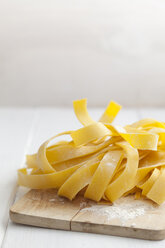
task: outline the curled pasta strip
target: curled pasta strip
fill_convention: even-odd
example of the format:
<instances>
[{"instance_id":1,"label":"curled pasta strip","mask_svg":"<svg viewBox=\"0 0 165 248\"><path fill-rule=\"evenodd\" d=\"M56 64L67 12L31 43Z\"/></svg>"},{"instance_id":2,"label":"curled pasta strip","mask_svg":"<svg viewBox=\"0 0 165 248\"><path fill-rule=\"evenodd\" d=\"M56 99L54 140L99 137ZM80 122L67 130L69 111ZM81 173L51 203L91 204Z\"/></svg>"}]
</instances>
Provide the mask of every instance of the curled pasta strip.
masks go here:
<instances>
[{"instance_id":1,"label":"curled pasta strip","mask_svg":"<svg viewBox=\"0 0 165 248\"><path fill-rule=\"evenodd\" d=\"M131 194L135 194L135 199L139 199L142 196L150 199L158 204L165 202L165 123L157 121L153 119L144 119L124 127L118 125L113 125L112 122L122 107L113 101L109 103L105 111L98 121L93 120L90 116L87 110L87 99L73 101L74 110L77 118L84 127L77 130L69 131L60 133L44 142L39 148L37 153L26 156L26 163L27 167L18 170L18 183L23 186L36 189L41 189L54 188L58 189L58 194L71 200L74 199L79 192L83 190L84 197L88 198L97 202L103 199L107 201L113 202L119 198ZM60 140L49 147L50 142L63 135L70 135L71 141Z\"/></svg>"}]
</instances>

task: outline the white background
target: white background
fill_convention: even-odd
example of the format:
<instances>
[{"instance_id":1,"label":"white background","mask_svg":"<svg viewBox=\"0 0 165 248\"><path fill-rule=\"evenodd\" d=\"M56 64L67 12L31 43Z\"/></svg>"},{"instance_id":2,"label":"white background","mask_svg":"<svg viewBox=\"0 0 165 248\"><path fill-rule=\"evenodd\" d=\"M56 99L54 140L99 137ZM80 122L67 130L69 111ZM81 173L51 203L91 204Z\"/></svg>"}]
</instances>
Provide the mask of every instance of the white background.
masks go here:
<instances>
[{"instance_id":1,"label":"white background","mask_svg":"<svg viewBox=\"0 0 165 248\"><path fill-rule=\"evenodd\" d=\"M89 106L105 106L111 98L126 106L132 107L155 106L153 107L165 106L165 0L42 0L0 0L0 105L9 106L67 106L71 107L72 100L83 97L87 97L89 101Z\"/></svg>"},{"instance_id":2,"label":"white background","mask_svg":"<svg viewBox=\"0 0 165 248\"><path fill-rule=\"evenodd\" d=\"M124 108L115 121L119 124L124 125L146 117L151 117L165 122L165 110L154 107L165 107L165 0L19 0L0 0L0 170L0 248L36 248L55 247L59 248L68 247L76 248L105 247L126 248L130 247L141 248L165 248L165 240L156 242L92 234L60 231L17 225L11 222L9 216L9 208L20 195L16 183L16 170L24 165L25 154L36 152L40 144L48 138L65 130L75 129L79 127L72 110L72 100L84 97L88 98L89 106L102 108L91 108L89 112L96 121L111 98L132 109Z\"/></svg>"}]
</instances>

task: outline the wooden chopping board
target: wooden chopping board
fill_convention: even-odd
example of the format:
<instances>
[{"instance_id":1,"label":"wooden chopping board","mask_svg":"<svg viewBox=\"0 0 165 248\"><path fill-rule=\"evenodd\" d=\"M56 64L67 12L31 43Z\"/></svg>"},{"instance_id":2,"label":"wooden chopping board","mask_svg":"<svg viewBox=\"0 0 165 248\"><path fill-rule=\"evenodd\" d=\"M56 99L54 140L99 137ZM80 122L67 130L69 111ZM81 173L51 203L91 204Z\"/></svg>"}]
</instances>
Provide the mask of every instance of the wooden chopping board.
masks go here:
<instances>
[{"instance_id":1,"label":"wooden chopping board","mask_svg":"<svg viewBox=\"0 0 165 248\"><path fill-rule=\"evenodd\" d=\"M160 240L165 238L165 204L158 206L150 201L148 200L135 200L133 195L121 198L113 205L103 203L99 204L83 198L83 196L77 196L72 202L66 199L57 196L57 191L53 189L49 190L31 190L13 205L10 210L10 217L13 222L28 225L49 228L85 232L112 235L136 238L152 240Z\"/></svg>"}]
</instances>

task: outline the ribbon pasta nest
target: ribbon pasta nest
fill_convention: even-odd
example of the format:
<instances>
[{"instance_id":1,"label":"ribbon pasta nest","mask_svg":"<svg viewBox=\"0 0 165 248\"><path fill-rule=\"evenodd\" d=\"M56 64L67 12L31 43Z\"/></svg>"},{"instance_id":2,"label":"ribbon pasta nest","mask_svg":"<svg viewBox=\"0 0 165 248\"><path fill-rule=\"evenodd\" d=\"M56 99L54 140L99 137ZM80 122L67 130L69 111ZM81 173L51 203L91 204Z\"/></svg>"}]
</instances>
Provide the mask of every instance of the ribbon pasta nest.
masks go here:
<instances>
[{"instance_id":1,"label":"ribbon pasta nest","mask_svg":"<svg viewBox=\"0 0 165 248\"><path fill-rule=\"evenodd\" d=\"M28 155L26 160L27 168L18 169L18 183L23 186L35 189L58 188L58 195L63 196L71 200L80 192L84 194L84 197L98 202L103 199L112 202L123 196L134 193L136 198L143 197L150 199L159 205L165 201L165 123L157 121L153 119L143 119L130 125L123 127L111 124L122 107L116 103L111 101L98 122L94 121L87 112L87 99L81 99L73 102L74 111L78 119L84 127L77 130L64 132L52 137L41 145L37 153L32 155ZM57 137L67 135L71 136L71 141L59 141L52 145L48 144Z\"/></svg>"}]
</instances>

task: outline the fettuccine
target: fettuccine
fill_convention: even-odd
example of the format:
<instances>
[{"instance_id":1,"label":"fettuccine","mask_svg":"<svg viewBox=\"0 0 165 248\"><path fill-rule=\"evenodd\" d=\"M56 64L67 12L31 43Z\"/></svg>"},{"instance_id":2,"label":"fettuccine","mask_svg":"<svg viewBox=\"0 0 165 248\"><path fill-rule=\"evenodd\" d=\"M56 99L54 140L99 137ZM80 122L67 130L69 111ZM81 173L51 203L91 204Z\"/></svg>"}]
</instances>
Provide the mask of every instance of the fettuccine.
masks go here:
<instances>
[{"instance_id":1,"label":"fettuccine","mask_svg":"<svg viewBox=\"0 0 165 248\"><path fill-rule=\"evenodd\" d=\"M100 119L96 121L91 118L87 110L87 99L73 101L74 110L77 118L84 127L77 130L63 132L49 139L42 144L36 154L27 155L26 163L27 167L18 170L18 183L23 186L35 189L43 189L54 188L58 189L58 195L66 197L72 201L83 188L84 197L98 202L103 199L112 202L123 196L134 193L136 198L142 197L150 199L159 205L165 201L165 123L150 119L144 119L124 127L111 124L122 107L115 102L111 101ZM57 137L67 135L71 136L71 141L59 141L50 146L49 143Z\"/></svg>"}]
</instances>

